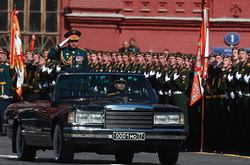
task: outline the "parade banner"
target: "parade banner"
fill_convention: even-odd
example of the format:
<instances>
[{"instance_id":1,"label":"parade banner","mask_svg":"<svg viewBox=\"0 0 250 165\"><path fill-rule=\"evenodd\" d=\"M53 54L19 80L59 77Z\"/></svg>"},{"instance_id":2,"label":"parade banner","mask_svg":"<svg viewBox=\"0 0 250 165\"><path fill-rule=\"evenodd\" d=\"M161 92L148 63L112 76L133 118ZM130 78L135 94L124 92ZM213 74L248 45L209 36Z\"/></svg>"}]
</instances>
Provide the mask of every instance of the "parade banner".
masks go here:
<instances>
[{"instance_id":1,"label":"parade banner","mask_svg":"<svg viewBox=\"0 0 250 165\"><path fill-rule=\"evenodd\" d=\"M205 78L207 75L207 70L208 66L207 64L208 60L207 59L209 52L209 32L208 23L209 21L207 7L207 1L205 1L203 11L203 19L201 27L200 38L198 46L196 63L195 65L193 81L191 93L190 106L191 106L199 100L202 96L204 91L203 86L205 82Z\"/></svg>"},{"instance_id":2,"label":"parade banner","mask_svg":"<svg viewBox=\"0 0 250 165\"><path fill-rule=\"evenodd\" d=\"M15 68L16 74L17 72L17 77L16 88L17 98L20 99L22 98L23 87L22 87L24 80L24 74L23 55L21 38L20 29L17 15L19 11L17 10L12 10L11 12L12 16L12 20L11 39L11 49L10 53L11 57L10 56L11 62L10 60L12 70L13 69Z\"/></svg>"},{"instance_id":3,"label":"parade banner","mask_svg":"<svg viewBox=\"0 0 250 165\"><path fill-rule=\"evenodd\" d=\"M35 40L36 40L35 34L32 34L31 36L30 49L32 51L34 51Z\"/></svg>"}]
</instances>

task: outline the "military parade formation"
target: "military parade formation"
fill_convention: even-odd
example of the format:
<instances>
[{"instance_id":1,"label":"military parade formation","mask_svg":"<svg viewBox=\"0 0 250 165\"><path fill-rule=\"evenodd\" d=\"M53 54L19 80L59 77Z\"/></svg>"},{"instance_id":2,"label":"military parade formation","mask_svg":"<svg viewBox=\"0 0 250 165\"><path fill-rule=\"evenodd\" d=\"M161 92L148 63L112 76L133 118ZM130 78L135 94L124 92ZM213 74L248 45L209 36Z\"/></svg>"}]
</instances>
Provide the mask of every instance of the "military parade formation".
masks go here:
<instances>
[{"instance_id":1,"label":"military parade formation","mask_svg":"<svg viewBox=\"0 0 250 165\"><path fill-rule=\"evenodd\" d=\"M189 135L183 147L191 151L199 151L201 142L201 100L190 107L189 105L194 68L196 60L196 56L192 54L184 54L180 52L170 53L167 49L160 53L156 53L151 50L147 52L140 52L139 48L135 46L135 38L123 43L123 48L113 52L91 50L78 48L78 43L81 33L75 29L65 34L66 40L50 50L44 48L40 55L30 50L26 50L23 57L25 73L23 88L24 88L22 101L26 101L31 98L50 99L53 91L56 80L58 74L65 72L120 72L144 74L151 84L158 97L159 104L170 104L178 106L184 111L185 123L185 129L189 131ZM232 56L226 56L220 53L209 55L208 79L203 83L205 103L204 104L204 150L209 152L232 153L245 155L250 153L250 111L249 107L250 97L250 87L249 83L250 73L250 54L246 49L233 47L232 52ZM16 96L14 89L17 76L14 70L10 69L8 62L9 52L5 49L0 49L0 91L1 113L1 127L3 123L4 111L9 104L14 102L21 101ZM0 127L1 135L5 134ZM69 46L64 46L67 42Z\"/></svg>"}]
</instances>

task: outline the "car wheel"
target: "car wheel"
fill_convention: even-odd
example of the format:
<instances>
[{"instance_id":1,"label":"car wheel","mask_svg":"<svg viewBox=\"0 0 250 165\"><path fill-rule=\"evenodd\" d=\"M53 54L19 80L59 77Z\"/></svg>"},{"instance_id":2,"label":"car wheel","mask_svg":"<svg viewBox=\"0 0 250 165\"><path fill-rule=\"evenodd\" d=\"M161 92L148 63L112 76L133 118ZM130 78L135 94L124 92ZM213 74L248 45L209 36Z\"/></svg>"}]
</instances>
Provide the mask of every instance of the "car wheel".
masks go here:
<instances>
[{"instance_id":1,"label":"car wheel","mask_svg":"<svg viewBox=\"0 0 250 165\"><path fill-rule=\"evenodd\" d=\"M122 152L120 153L116 153L115 156L116 162L120 164L128 164L132 163L134 155L134 153L129 153L131 152L126 153Z\"/></svg>"},{"instance_id":2,"label":"car wheel","mask_svg":"<svg viewBox=\"0 0 250 165\"><path fill-rule=\"evenodd\" d=\"M57 124L54 130L53 142L54 156L55 160L58 162L72 162L72 161L74 157L74 148L71 146L65 144L63 134L62 129L59 124Z\"/></svg>"},{"instance_id":3,"label":"car wheel","mask_svg":"<svg viewBox=\"0 0 250 165\"><path fill-rule=\"evenodd\" d=\"M21 133L21 127L22 126L18 125L16 136L16 147L17 155L19 160L30 161L34 160L36 155L36 149L34 147L26 145L23 135Z\"/></svg>"},{"instance_id":4,"label":"car wheel","mask_svg":"<svg viewBox=\"0 0 250 165\"><path fill-rule=\"evenodd\" d=\"M179 150L177 146L176 148L160 148L158 151L158 157L161 164L175 164L177 162L179 154Z\"/></svg>"}]
</instances>

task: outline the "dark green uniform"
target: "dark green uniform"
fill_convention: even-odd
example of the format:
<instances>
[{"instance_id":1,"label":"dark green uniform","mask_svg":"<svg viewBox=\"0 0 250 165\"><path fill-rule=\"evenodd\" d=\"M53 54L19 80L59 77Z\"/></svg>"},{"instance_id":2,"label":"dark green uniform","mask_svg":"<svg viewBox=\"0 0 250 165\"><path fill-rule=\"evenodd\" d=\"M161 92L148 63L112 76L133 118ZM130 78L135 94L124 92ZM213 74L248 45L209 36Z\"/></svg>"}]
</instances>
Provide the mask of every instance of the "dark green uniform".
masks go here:
<instances>
[{"instance_id":1,"label":"dark green uniform","mask_svg":"<svg viewBox=\"0 0 250 165\"><path fill-rule=\"evenodd\" d=\"M175 68L173 71L171 79L172 83L171 88L172 94L173 104L179 107L183 110L184 114L185 124L185 128L183 129L189 130L188 113L187 108L188 101L188 97L186 92L190 82L189 75L190 73L184 66L180 68ZM179 76L178 78L174 80L174 74L180 75Z\"/></svg>"},{"instance_id":2,"label":"dark green uniform","mask_svg":"<svg viewBox=\"0 0 250 165\"><path fill-rule=\"evenodd\" d=\"M126 65L124 63L121 67L121 72L127 72L125 73L130 72L131 69L131 65L130 64Z\"/></svg>"},{"instance_id":3,"label":"dark green uniform","mask_svg":"<svg viewBox=\"0 0 250 165\"><path fill-rule=\"evenodd\" d=\"M9 104L10 104L10 99L12 95L11 92L11 88L12 82L10 77L10 73L9 72L10 68L9 64L5 62L1 62L0 67L0 136L5 134L2 129L2 126L4 122L4 112ZM10 98L6 98L6 96L8 97Z\"/></svg>"},{"instance_id":4,"label":"dark green uniform","mask_svg":"<svg viewBox=\"0 0 250 165\"><path fill-rule=\"evenodd\" d=\"M236 93L238 94L238 102L237 100L238 108L239 124L240 132L240 136L241 138L239 139L241 143L240 145L241 147L241 152L244 153L248 152L249 147L250 143L249 142L250 134L250 130L249 126L250 122L249 120L250 116L249 106L250 98L249 100L250 92L250 87L248 82L247 84L244 80L244 76L250 73L250 63L247 59L244 63L242 63L239 69L236 73L236 74L240 74L240 78L238 79L235 77L238 77L235 75L234 77L236 78L236 84L237 89Z\"/></svg>"},{"instance_id":5,"label":"dark green uniform","mask_svg":"<svg viewBox=\"0 0 250 165\"><path fill-rule=\"evenodd\" d=\"M138 65L134 62L135 63L130 63L130 73L136 73L136 72Z\"/></svg>"},{"instance_id":6,"label":"dark green uniform","mask_svg":"<svg viewBox=\"0 0 250 165\"><path fill-rule=\"evenodd\" d=\"M136 73L144 74L146 71L147 67L143 62L142 64L138 64L136 69Z\"/></svg>"},{"instance_id":7,"label":"dark green uniform","mask_svg":"<svg viewBox=\"0 0 250 165\"><path fill-rule=\"evenodd\" d=\"M93 72L98 72L100 68L100 64L98 61L96 64L90 63L89 68L90 71Z\"/></svg>"},{"instance_id":8,"label":"dark green uniform","mask_svg":"<svg viewBox=\"0 0 250 165\"><path fill-rule=\"evenodd\" d=\"M156 77L156 89L159 96L159 103L164 104L170 104L170 98L169 100L170 94L168 92L170 89L170 87L166 85L165 81L165 77L167 73L168 75L170 71L171 71L167 65L166 63L164 66L161 66L161 65L157 68Z\"/></svg>"},{"instance_id":9,"label":"dark green uniform","mask_svg":"<svg viewBox=\"0 0 250 165\"><path fill-rule=\"evenodd\" d=\"M51 50L48 55L48 58L54 60L58 60L61 68L61 72L88 72L89 70L88 62L87 53L84 49L78 48L77 48L74 50L73 50L69 47L65 47L61 48L59 45L52 49Z\"/></svg>"},{"instance_id":10,"label":"dark green uniform","mask_svg":"<svg viewBox=\"0 0 250 165\"><path fill-rule=\"evenodd\" d=\"M112 72L112 64L111 63L109 64L102 64L100 70L100 72Z\"/></svg>"}]
</instances>

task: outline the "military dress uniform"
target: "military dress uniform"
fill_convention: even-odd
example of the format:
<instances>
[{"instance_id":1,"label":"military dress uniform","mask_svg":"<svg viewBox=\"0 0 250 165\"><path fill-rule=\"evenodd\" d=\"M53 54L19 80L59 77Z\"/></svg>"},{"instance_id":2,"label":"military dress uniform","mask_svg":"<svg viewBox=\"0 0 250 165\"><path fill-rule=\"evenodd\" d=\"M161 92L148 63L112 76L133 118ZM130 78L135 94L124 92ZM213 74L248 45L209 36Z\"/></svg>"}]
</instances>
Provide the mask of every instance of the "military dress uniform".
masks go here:
<instances>
[{"instance_id":1,"label":"military dress uniform","mask_svg":"<svg viewBox=\"0 0 250 165\"><path fill-rule=\"evenodd\" d=\"M249 102L250 102L249 98L250 94L250 91L249 80L248 83L245 82L244 77L245 75L249 75L250 69L250 63L247 59L245 62L241 63L241 65L238 70L234 76L235 83L236 89L236 93L238 97L237 102L238 107L237 108L238 112L238 116L240 133L240 137L239 141L241 142L240 146L240 152L244 153L247 152L248 149L250 144L249 141L250 135L249 131L250 133L249 123L250 125L249 119L250 115L249 108ZM241 48L239 51L246 51L247 53L247 50Z\"/></svg>"},{"instance_id":2,"label":"military dress uniform","mask_svg":"<svg viewBox=\"0 0 250 165\"><path fill-rule=\"evenodd\" d=\"M9 71L10 70L10 66L7 62L3 61L5 62L1 62L0 67L0 136L5 134L2 129L2 125L4 124L4 112L9 104L10 104L10 98L12 98L11 89L12 83ZM6 49L0 49L0 52L4 52L3 51L7 53L5 54L8 54L7 51L4 50Z\"/></svg>"},{"instance_id":3,"label":"military dress uniform","mask_svg":"<svg viewBox=\"0 0 250 165\"><path fill-rule=\"evenodd\" d=\"M102 65L98 62L94 64L92 63L90 63L89 68L90 71L93 72L98 72L100 68L100 65Z\"/></svg>"},{"instance_id":4,"label":"military dress uniform","mask_svg":"<svg viewBox=\"0 0 250 165\"><path fill-rule=\"evenodd\" d=\"M60 44L55 47L57 48L52 48L48 55L48 58L54 60L58 60L61 68L61 72L88 72L89 70L88 62L87 53L84 49L79 48L73 49L68 46L66 47L61 47ZM79 31L74 30L67 32L65 35L65 37L70 39L71 40L78 40L81 34Z\"/></svg>"},{"instance_id":5,"label":"military dress uniform","mask_svg":"<svg viewBox=\"0 0 250 165\"><path fill-rule=\"evenodd\" d=\"M156 90L158 94L159 98L159 103L164 104L170 104L170 100L169 97L170 97L168 92L170 89L170 87L165 84L165 76L168 75L171 70L169 68L167 64L163 65L165 66L160 65L157 69L156 72Z\"/></svg>"}]
</instances>

